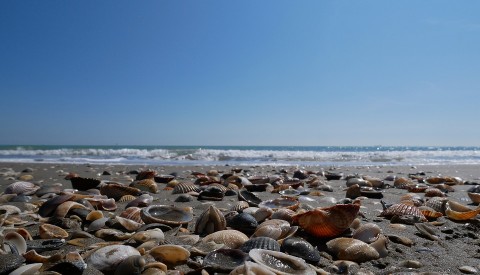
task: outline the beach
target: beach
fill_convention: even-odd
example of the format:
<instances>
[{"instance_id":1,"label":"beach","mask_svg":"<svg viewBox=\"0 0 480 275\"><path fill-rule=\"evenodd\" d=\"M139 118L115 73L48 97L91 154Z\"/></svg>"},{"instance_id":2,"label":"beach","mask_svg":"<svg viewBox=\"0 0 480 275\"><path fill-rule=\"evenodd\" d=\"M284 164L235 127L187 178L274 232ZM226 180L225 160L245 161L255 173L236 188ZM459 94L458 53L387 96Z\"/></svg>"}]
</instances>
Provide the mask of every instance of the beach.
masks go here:
<instances>
[{"instance_id":1,"label":"beach","mask_svg":"<svg viewBox=\"0 0 480 275\"><path fill-rule=\"evenodd\" d=\"M309 179L316 178L332 189L304 195L314 199L308 206L308 201L302 201L297 212L301 209L309 210L318 207L330 207L346 198L346 178L355 175L368 176L383 180L383 186L377 190L384 198L359 196L360 208L358 218L361 224L374 223L380 227L383 235L387 237L388 256L352 265L336 262L337 256L325 248L325 243L334 238L317 238L300 228L296 234L305 238L319 250L322 259L314 265L328 272L342 274L401 274L428 274L476 274L480 268L480 234L480 226L478 218L461 221L455 221L444 216L431 220L434 239L423 234L412 224L397 223L379 215L383 210L380 200L393 204L400 202L400 197L408 193L408 190L394 187L393 181L385 180L390 176L409 178L416 183L428 178L437 177L448 177L455 178L460 182L450 185L455 191L446 193L447 198L465 205L473 210L475 206L467 195L467 190L480 182L480 165L426 165L404 166L387 165L353 166L275 166L269 165L247 166L212 166L206 165L190 166L128 165L84 164L14 163L0 163L0 193L9 185L21 180L33 183L40 186L57 185L67 190L72 188L71 182L64 178L70 173L75 173L84 178L93 178L103 181L110 181L128 185L135 179L134 171L139 172L149 170L155 171L159 175L174 175L177 182L195 182L200 174L205 175L210 174L221 179L221 175L234 174L245 178L260 176L291 178L295 171L303 171L307 178L299 180L308 189ZM190 202L177 202L176 199L182 194L173 194L167 183L157 183L159 191L155 194L151 193L153 197L152 205L173 205L179 207L190 207L193 212L193 220L186 226L188 233L193 234L196 220L211 204L226 213L238 200L237 196L225 196L220 200L199 200L195 197ZM4 202L3 205L14 205L25 211L39 211L26 206L41 200L33 194L30 202ZM267 191L253 192L263 201L279 198L281 194ZM117 209L113 211L104 211L106 216L118 215L124 210L126 203L117 202ZM194 264L183 263L174 269L194 274ZM31 223L26 229L32 232L32 237L38 240L38 223ZM342 179L328 180L325 175L331 174L342 174ZM89 266L83 273L93 273L98 272ZM71 251L80 248L68 245L65 250ZM423 199L425 193L414 193ZM310 191L319 190L318 187L309 187Z\"/></svg>"}]
</instances>

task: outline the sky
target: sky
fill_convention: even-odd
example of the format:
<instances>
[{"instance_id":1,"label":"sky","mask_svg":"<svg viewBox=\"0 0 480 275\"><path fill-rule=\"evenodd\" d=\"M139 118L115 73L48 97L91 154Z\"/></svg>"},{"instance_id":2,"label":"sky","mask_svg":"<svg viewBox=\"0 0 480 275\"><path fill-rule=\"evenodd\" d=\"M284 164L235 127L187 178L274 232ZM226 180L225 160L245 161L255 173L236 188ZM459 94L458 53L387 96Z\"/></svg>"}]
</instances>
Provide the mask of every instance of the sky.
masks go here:
<instances>
[{"instance_id":1,"label":"sky","mask_svg":"<svg viewBox=\"0 0 480 275\"><path fill-rule=\"evenodd\" d=\"M383 145L480 146L480 124L478 110L480 103L480 1L384 1L285 1L281 0L211 1L148 1L58 1L2 0L0 7L0 144L63 145Z\"/></svg>"}]
</instances>

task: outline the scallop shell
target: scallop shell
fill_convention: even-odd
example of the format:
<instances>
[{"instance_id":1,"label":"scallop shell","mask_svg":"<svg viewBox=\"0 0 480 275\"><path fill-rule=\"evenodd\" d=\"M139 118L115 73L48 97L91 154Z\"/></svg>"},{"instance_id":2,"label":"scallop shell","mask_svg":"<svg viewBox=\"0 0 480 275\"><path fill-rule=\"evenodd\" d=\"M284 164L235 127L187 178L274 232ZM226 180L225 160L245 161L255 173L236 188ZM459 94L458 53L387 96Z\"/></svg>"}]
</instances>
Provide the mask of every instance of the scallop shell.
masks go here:
<instances>
[{"instance_id":1,"label":"scallop shell","mask_svg":"<svg viewBox=\"0 0 480 275\"><path fill-rule=\"evenodd\" d=\"M399 177L394 180L394 187L395 187L399 189L407 189L405 188L409 185L411 185L414 183L411 180L405 177Z\"/></svg>"},{"instance_id":2,"label":"scallop shell","mask_svg":"<svg viewBox=\"0 0 480 275\"><path fill-rule=\"evenodd\" d=\"M117 201L121 203L124 202L128 202L132 201L136 199L136 197L132 195L125 195L121 197L121 198Z\"/></svg>"},{"instance_id":3,"label":"scallop shell","mask_svg":"<svg viewBox=\"0 0 480 275\"><path fill-rule=\"evenodd\" d=\"M349 228L350 225L356 217L360 208L360 204L340 204L325 208L319 208L300 214L295 215L293 218L294 223L298 223L305 231L317 237L333 237L339 235Z\"/></svg>"},{"instance_id":4,"label":"scallop shell","mask_svg":"<svg viewBox=\"0 0 480 275\"><path fill-rule=\"evenodd\" d=\"M226 222L225 218L221 212L214 205L210 205L208 209L206 210L197 218L194 230L195 234L203 235L207 235L218 231L226 229Z\"/></svg>"},{"instance_id":5,"label":"scallop shell","mask_svg":"<svg viewBox=\"0 0 480 275\"><path fill-rule=\"evenodd\" d=\"M237 230L221 230L208 235L203 238L202 241L204 243L212 241L218 244L223 244L230 248L238 248L249 239L248 236L241 232Z\"/></svg>"},{"instance_id":6,"label":"scallop shell","mask_svg":"<svg viewBox=\"0 0 480 275\"><path fill-rule=\"evenodd\" d=\"M198 186L192 183L186 182L181 182L176 185L172 191L172 194L181 194L185 193L194 192L199 193L201 190Z\"/></svg>"},{"instance_id":7,"label":"scallop shell","mask_svg":"<svg viewBox=\"0 0 480 275\"><path fill-rule=\"evenodd\" d=\"M346 238L342 237L331 240L326 243L327 249L335 255L338 259L343 260L347 260L357 262L359 263L367 261L374 260L380 258L380 254L372 247L363 241L351 238Z\"/></svg>"},{"instance_id":8,"label":"scallop shell","mask_svg":"<svg viewBox=\"0 0 480 275\"><path fill-rule=\"evenodd\" d=\"M142 209L138 207L132 207L125 209L121 214L120 212L120 217L132 220L138 223L144 223L142 219L141 220L141 215L140 213Z\"/></svg>"},{"instance_id":9,"label":"scallop shell","mask_svg":"<svg viewBox=\"0 0 480 275\"><path fill-rule=\"evenodd\" d=\"M161 245L149 250L149 254L155 258L155 260L159 261L166 264L168 266L174 266L179 265L185 263L190 256L190 252L186 249L181 246L177 245Z\"/></svg>"},{"instance_id":10,"label":"scallop shell","mask_svg":"<svg viewBox=\"0 0 480 275\"><path fill-rule=\"evenodd\" d=\"M420 210L412 204L408 203L399 203L391 206L384 210L384 211L379 215L387 218L391 218L394 216L399 216L410 215L416 218L420 221L427 221L427 220Z\"/></svg>"},{"instance_id":11,"label":"scallop shell","mask_svg":"<svg viewBox=\"0 0 480 275\"><path fill-rule=\"evenodd\" d=\"M141 195L141 191L137 188L131 187L124 185L116 183L109 183L105 184L102 184L100 188L100 194L105 195L109 198L113 198L116 202L117 201L122 197L125 195L130 195L137 196Z\"/></svg>"},{"instance_id":12,"label":"scallop shell","mask_svg":"<svg viewBox=\"0 0 480 275\"><path fill-rule=\"evenodd\" d=\"M66 238L70 235L65 230L57 226L50 224L43 224L39 226L39 234L40 238L45 239L61 239Z\"/></svg>"},{"instance_id":13,"label":"scallop shell","mask_svg":"<svg viewBox=\"0 0 480 275\"><path fill-rule=\"evenodd\" d=\"M316 275L316 273L303 259L280 252L261 249L252 249L249 253L250 258L257 263L265 267L276 274L282 275L293 274L312 275Z\"/></svg>"},{"instance_id":14,"label":"scallop shell","mask_svg":"<svg viewBox=\"0 0 480 275\"><path fill-rule=\"evenodd\" d=\"M263 249L275 251L280 251L280 244L274 239L267 237L254 237L246 241L241 247L240 245L240 250L245 251L243 252L248 252L252 249Z\"/></svg>"},{"instance_id":15,"label":"scallop shell","mask_svg":"<svg viewBox=\"0 0 480 275\"><path fill-rule=\"evenodd\" d=\"M19 195L22 194L27 195L31 195L35 193L40 187L32 183L24 181L20 181L11 184L6 187L4 193L7 194L15 194Z\"/></svg>"},{"instance_id":16,"label":"scallop shell","mask_svg":"<svg viewBox=\"0 0 480 275\"><path fill-rule=\"evenodd\" d=\"M259 206L257 207L267 207L276 210L276 209L285 208L292 210L296 210L297 209L299 205L299 201L293 198L275 198L277 199L263 201L257 205Z\"/></svg>"},{"instance_id":17,"label":"scallop shell","mask_svg":"<svg viewBox=\"0 0 480 275\"><path fill-rule=\"evenodd\" d=\"M75 177L71 177L70 180L73 188L81 191L85 191L90 189L97 188L101 181L97 179L91 178Z\"/></svg>"},{"instance_id":18,"label":"scallop shell","mask_svg":"<svg viewBox=\"0 0 480 275\"><path fill-rule=\"evenodd\" d=\"M151 193L157 193L158 191L158 186L156 182L152 179L145 179L141 180L135 181L129 185L132 187L137 188L143 191L147 191Z\"/></svg>"},{"instance_id":19,"label":"scallop shell","mask_svg":"<svg viewBox=\"0 0 480 275\"><path fill-rule=\"evenodd\" d=\"M248 254L240 250L236 249L220 249L213 251L208 254L204 257L202 267L205 269L210 270L216 272L222 272L226 273L230 272L237 267L244 264L244 262L249 258Z\"/></svg>"},{"instance_id":20,"label":"scallop shell","mask_svg":"<svg viewBox=\"0 0 480 275\"><path fill-rule=\"evenodd\" d=\"M303 238L295 237L290 237L282 240L281 250L286 253L297 257L301 258L310 263L317 263L320 259L320 254L318 250L311 244Z\"/></svg>"},{"instance_id":21,"label":"scallop shell","mask_svg":"<svg viewBox=\"0 0 480 275\"><path fill-rule=\"evenodd\" d=\"M239 202L235 202L230 209L232 211L242 212L245 209L249 207L249 206L248 202L244 201L237 201Z\"/></svg>"},{"instance_id":22,"label":"scallop shell","mask_svg":"<svg viewBox=\"0 0 480 275\"><path fill-rule=\"evenodd\" d=\"M152 223L160 223L172 226L176 226L188 224L189 222L193 220L193 215L191 211L187 209L164 205L152 205L142 209L141 213L141 217L143 221L147 224Z\"/></svg>"},{"instance_id":23,"label":"scallop shell","mask_svg":"<svg viewBox=\"0 0 480 275\"><path fill-rule=\"evenodd\" d=\"M111 245L100 248L93 253L87 258L87 264L103 272L108 271L114 271L118 265L129 257L134 255L140 256L140 253L134 248L130 246L124 245Z\"/></svg>"}]
</instances>

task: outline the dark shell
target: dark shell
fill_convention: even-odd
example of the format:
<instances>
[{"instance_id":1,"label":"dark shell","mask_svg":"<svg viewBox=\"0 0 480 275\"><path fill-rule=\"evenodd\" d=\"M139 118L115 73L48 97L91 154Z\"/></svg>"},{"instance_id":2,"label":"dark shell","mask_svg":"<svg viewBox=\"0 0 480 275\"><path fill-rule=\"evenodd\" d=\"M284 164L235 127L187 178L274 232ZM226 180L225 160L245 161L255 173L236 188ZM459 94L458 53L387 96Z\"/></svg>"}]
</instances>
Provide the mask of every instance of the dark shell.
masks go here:
<instances>
[{"instance_id":1,"label":"dark shell","mask_svg":"<svg viewBox=\"0 0 480 275\"><path fill-rule=\"evenodd\" d=\"M186 182L182 182L177 184L172 191L172 194L180 194L192 192L197 192L197 193L201 191L201 189L197 186L195 184Z\"/></svg>"},{"instance_id":2,"label":"dark shell","mask_svg":"<svg viewBox=\"0 0 480 275\"><path fill-rule=\"evenodd\" d=\"M293 175L294 178L297 178L301 180L304 179L308 178L308 176L309 176L307 171L303 170L296 170Z\"/></svg>"},{"instance_id":3,"label":"dark shell","mask_svg":"<svg viewBox=\"0 0 480 275\"><path fill-rule=\"evenodd\" d=\"M198 200L207 200L218 201L222 200L225 194L225 192L220 188L216 186L209 186L202 191L201 191L198 197Z\"/></svg>"},{"instance_id":4,"label":"dark shell","mask_svg":"<svg viewBox=\"0 0 480 275\"><path fill-rule=\"evenodd\" d=\"M252 249L257 249L255 248L270 250L276 251L280 251L280 245L276 240L269 237L253 237L243 244L240 248L243 251L247 253Z\"/></svg>"},{"instance_id":5,"label":"dark shell","mask_svg":"<svg viewBox=\"0 0 480 275\"><path fill-rule=\"evenodd\" d=\"M117 266L116 270L115 275L137 275L141 274L142 270L143 270L146 263L145 259L141 256L137 255L134 255L129 257L124 260Z\"/></svg>"},{"instance_id":6,"label":"dark shell","mask_svg":"<svg viewBox=\"0 0 480 275\"><path fill-rule=\"evenodd\" d=\"M141 214L142 219L146 224L153 223L160 223L165 224L171 226L177 226L186 224L193 220L193 214L189 211L185 209L172 206L162 205L152 205L142 209Z\"/></svg>"},{"instance_id":7,"label":"dark shell","mask_svg":"<svg viewBox=\"0 0 480 275\"><path fill-rule=\"evenodd\" d=\"M44 195L54 193L54 194L58 194L63 191L63 187L54 185L52 187L52 185L50 186L43 186L35 192L35 195L38 197L40 197Z\"/></svg>"},{"instance_id":8,"label":"dark shell","mask_svg":"<svg viewBox=\"0 0 480 275\"><path fill-rule=\"evenodd\" d=\"M19 267L25 262L25 258L20 255L9 253L8 254L2 255L1 254L0 261L0 274L8 274Z\"/></svg>"},{"instance_id":9,"label":"dark shell","mask_svg":"<svg viewBox=\"0 0 480 275\"><path fill-rule=\"evenodd\" d=\"M141 190L140 190L136 188L116 183L110 183L104 185L100 187L100 194L105 195L109 198L113 198L117 201L122 197L126 195L129 195L138 196L142 194Z\"/></svg>"},{"instance_id":10,"label":"dark shell","mask_svg":"<svg viewBox=\"0 0 480 275\"><path fill-rule=\"evenodd\" d=\"M253 184L249 185L245 185L244 188L249 191L252 192L262 192L266 191L266 190L269 185L270 184Z\"/></svg>"},{"instance_id":11,"label":"dark shell","mask_svg":"<svg viewBox=\"0 0 480 275\"><path fill-rule=\"evenodd\" d=\"M175 200L175 202L190 202L194 200L193 196L192 196L188 194L182 194L178 196Z\"/></svg>"},{"instance_id":12,"label":"dark shell","mask_svg":"<svg viewBox=\"0 0 480 275\"><path fill-rule=\"evenodd\" d=\"M232 228L247 234L249 234L253 233L256 229L258 225L258 223L256 219L250 214L243 212L239 214L238 214L227 220L227 225Z\"/></svg>"},{"instance_id":13,"label":"dark shell","mask_svg":"<svg viewBox=\"0 0 480 275\"><path fill-rule=\"evenodd\" d=\"M270 182L270 178L267 176L252 176L247 178L253 185L260 184L266 184Z\"/></svg>"},{"instance_id":14,"label":"dark shell","mask_svg":"<svg viewBox=\"0 0 480 275\"><path fill-rule=\"evenodd\" d=\"M159 175L154 177L155 182L160 183L167 183L171 181L176 177L172 175Z\"/></svg>"},{"instance_id":15,"label":"dark shell","mask_svg":"<svg viewBox=\"0 0 480 275\"><path fill-rule=\"evenodd\" d=\"M282 252L301 258L311 263L317 263L320 259L320 254L318 250L312 246L309 242L304 239L297 237L291 237L283 240L281 247Z\"/></svg>"},{"instance_id":16,"label":"dark shell","mask_svg":"<svg viewBox=\"0 0 480 275\"><path fill-rule=\"evenodd\" d=\"M154 179L155 175L156 175L156 171L148 170L146 171L141 171L141 172L137 174L136 179L137 180L150 179Z\"/></svg>"},{"instance_id":17,"label":"dark shell","mask_svg":"<svg viewBox=\"0 0 480 275\"><path fill-rule=\"evenodd\" d=\"M215 272L223 272L227 273L230 272L237 267L243 264L248 258L248 254L238 249L220 249L213 251L206 255L203 261L203 268Z\"/></svg>"},{"instance_id":18,"label":"dark shell","mask_svg":"<svg viewBox=\"0 0 480 275\"><path fill-rule=\"evenodd\" d=\"M84 191L98 187L101 181L97 179L92 178L74 177L72 178L70 178L71 183L73 188L82 191Z\"/></svg>"},{"instance_id":19,"label":"dark shell","mask_svg":"<svg viewBox=\"0 0 480 275\"><path fill-rule=\"evenodd\" d=\"M325 174L325 178L328 180L340 180L343 176L343 174L341 173L326 172Z\"/></svg>"},{"instance_id":20,"label":"dark shell","mask_svg":"<svg viewBox=\"0 0 480 275\"><path fill-rule=\"evenodd\" d=\"M63 203L69 200L73 197L73 194L67 194L63 195L60 195L52 198L43 203L40 207L38 211L38 214L43 217L48 217L54 214L55 211L58 206Z\"/></svg>"},{"instance_id":21,"label":"dark shell","mask_svg":"<svg viewBox=\"0 0 480 275\"><path fill-rule=\"evenodd\" d=\"M31 250L35 250L38 254L39 253L46 251L57 250L64 246L66 243L64 239L49 239L45 240L40 239L36 240L28 240L26 241L27 247L27 251Z\"/></svg>"},{"instance_id":22,"label":"dark shell","mask_svg":"<svg viewBox=\"0 0 480 275\"><path fill-rule=\"evenodd\" d=\"M249 205L254 207L258 207L259 203L260 203L263 201L253 193L249 191L245 190L241 190L238 194L238 196L239 200L246 201Z\"/></svg>"}]
</instances>

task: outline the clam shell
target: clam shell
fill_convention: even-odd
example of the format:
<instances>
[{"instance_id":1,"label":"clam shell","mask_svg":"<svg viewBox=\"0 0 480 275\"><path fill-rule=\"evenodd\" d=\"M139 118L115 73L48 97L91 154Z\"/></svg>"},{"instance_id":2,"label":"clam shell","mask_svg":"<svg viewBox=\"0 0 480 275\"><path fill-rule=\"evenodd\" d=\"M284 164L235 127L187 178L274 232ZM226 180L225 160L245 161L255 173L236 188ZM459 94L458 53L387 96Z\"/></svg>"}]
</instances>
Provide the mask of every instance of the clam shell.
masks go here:
<instances>
[{"instance_id":1,"label":"clam shell","mask_svg":"<svg viewBox=\"0 0 480 275\"><path fill-rule=\"evenodd\" d=\"M260 198L253 193L246 190L241 190L238 194L238 196L239 200L246 201L249 205L254 207L258 207L259 203L263 202L262 201Z\"/></svg>"},{"instance_id":2,"label":"clam shell","mask_svg":"<svg viewBox=\"0 0 480 275\"><path fill-rule=\"evenodd\" d=\"M226 222L225 218L221 212L215 206L211 205L208 209L203 212L197 219L195 224L195 228L194 230L195 234L203 235L207 235L218 231L226 229Z\"/></svg>"},{"instance_id":3,"label":"clam shell","mask_svg":"<svg viewBox=\"0 0 480 275\"><path fill-rule=\"evenodd\" d=\"M427 221L427 220L420 210L415 206L413 204L407 203L399 203L391 206L384 210L384 211L379 215L387 218L391 218L394 216L399 216L410 215L416 218L421 221Z\"/></svg>"},{"instance_id":4,"label":"clam shell","mask_svg":"<svg viewBox=\"0 0 480 275\"><path fill-rule=\"evenodd\" d=\"M100 194L105 195L109 198L113 198L116 202L117 201L122 197L125 195L130 195L137 196L141 195L141 190L137 188L131 187L124 185L116 183L109 183L105 184L102 184L100 188Z\"/></svg>"},{"instance_id":5,"label":"clam shell","mask_svg":"<svg viewBox=\"0 0 480 275\"><path fill-rule=\"evenodd\" d=\"M140 256L140 253L134 248L130 246L124 245L110 245L101 248L97 250L93 253L87 258L87 264L101 271L114 271L120 263L124 261L131 256Z\"/></svg>"},{"instance_id":6,"label":"clam shell","mask_svg":"<svg viewBox=\"0 0 480 275\"><path fill-rule=\"evenodd\" d=\"M202 267L208 270L211 270L215 272L230 272L237 267L243 264L249 258L248 254L240 250L236 249L219 249L214 251L213 251L208 254L204 257Z\"/></svg>"},{"instance_id":7,"label":"clam shell","mask_svg":"<svg viewBox=\"0 0 480 275\"><path fill-rule=\"evenodd\" d=\"M223 244L230 248L234 248L232 249L238 248L249 239L248 236L241 232L237 230L221 230L208 235L203 238L202 241L204 243L212 241L218 244Z\"/></svg>"},{"instance_id":8,"label":"clam shell","mask_svg":"<svg viewBox=\"0 0 480 275\"><path fill-rule=\"evenodd\" d=\"M141 274L146 264L146 260L141 256L135 255L129 257L124 260L117 266L116 270L115 275L124 275L137 274Z\"/></svg>"},{"instance_id":9,"label":"clam shell","mask_svg":"<svg viewBox=\"0 0 480 275\"><path fill-rule=\"evenodd\" d=\"M468 195L471 200L474 204L480 204L480 193L467 192Z\"/></svg>"},{"instance_id":10,"label":"clam shell","mask_svg":"<svg viewBox=\"0 0 480 275\"><path fill-rule=\"evenodd\" d=\"M176 177L172 175L158 175L154 177L155 182L160 183L167 183L171 181Z\"/></svg>"},{"instance_id":11,"label":"clam shell","mask_svg":"<svg viewBox=\"0 0 480 275\"><path fill-rule=\"evenodd\" d=\"M11 252L12 254L16 254L20 255L24 254L27 250L27 245L25 239L19 234L16 232L12 231L7 233L6 233L3 238L3 250L7 252Z\"/></svg>"},{"instance_id":12,"label":"clam shell","mask_svg":"<svg viewBox=\"0 0 480 275\"><path fill-rule=\"evenodd\" d=\"M249 253L250 258L257 263L265 267L276 274L286 275L289 274L315 275L316 273L303 259L280 252L261 249L252 249Z\"/></svg>"},{"instance_id":13,"label":"clam shell","mask_svg":"<svg viewBox=\"0 0 480 275\"><path fill-rule=\"evenodd\" d=\"M4 191L5 194L14 194L21 195L19 194L27 195L31 195L35 193L40 187L32 183L24 181L20 181L11 184L6 187Z\"/></svg>"},{"instance_id":14,"label":"clam shell","mask_svg":"<svg viewBox=\"0 0 480 275\"><path fill-rule=\"evenodd\" d=\"M222 200L225 194L226 193L222 190L225 188L220 188L216 186L210 185L209 186L199 193L198 200L207 200L218 201Z\"/></svg>"},{"instance_id":15,"label":"clam shell","mask_svg":"<svg viewBox=\"0 0 480 275\"><path fill-rule=\"evenodd\" d=\"M294 211L289 209L282 208L277 210L272 214L271 219L279 219L284 220L290 223L293 221L293 217L295 214L295 212Z\"/></svg>"},{"instance_id":16,"label":"clam shell","mask_svg":"<svg viewBox=\"0 0 480 275\"><path fill-rule=\"evenodd\" d=\"M142 209L138 207L132 207L125 209L121 214L120 212L120 217L132 220L138 223L144 223L141 217L141 215L140 213Z\"/></svg>"},{"instance_id":17,"label":"clam shell","mask_svg":"<svg viewBox=\"0 0 480 275\"><path fill-rule=\"evenodd\" d=\"M313 263L317 263L320 259L320 255L319 251L315 248L309 242L302 238L296 237L291 237L283 240L281 247L282 252L301 258L308 262Z\"/></svg>"},{"instance_id":18,"label":"clam shell","mask_svg":"<svg viewBox=\"0 0 480 275\"><path fill-rule=\"evenodd\" d=\"M186 249L181 246L177 245L160 245L150 250L149 253L152 256L158 261L164 263L168 266L174 266L179 265L185 263L190 256L190 252Z\"/></svg>"},{"instance_id":19,"label":"clam shell","mask_svg":"<svg viewBox=\"0 0 480 275\"><path fill-rule=\"evenodd\" d=\"M116 216L115 219L119 223L121 224L123 228L130 232L138 230L143 224L143 221L140 223L130 219L125 218L118 216Z\"/></svg>"},{"instance_id":20,"label":"clam shell","mask_svg":"<svg viewBox=\"0 0 480 275\"><path fill-rule=\"evenodd\" d=\"M152 223L160 223L172 226L176 226L188 224L189 222L193 220L193 216L192 212L186 209L172 206L162 205L152 205L142 209L141 213L141 217L143 221L147 224Z\"/></svg>"},{"instance_id":21,"label":"clam shell","mask_svg":"<svg viewBox=\"0 0 480 275\"><path fill-rule=\"evenodd\" d=\"M239 266L233 270L230 274L231 275L245 275L249 274L268 275L275 275L275 273L271 271L262 265L259 264L254 262L247 261L246 260L244 264Z\"/></svg>"},{"instance_id":22,"label":"clam shell","mask_svg":"<svg viewBox=\"0 0 480 275\"><path fill-rule=\"evenodd\" d=\"M138 180L149 179L154 179L155 175L156 177L157 172L152 170L145 170L147 171L142 171L139 173L137 175L135 180L140 181Z\"/></svg>"},{"instance_id":23,"label":"clam shell","mask_svg":"<svg viewBox=\"0 0 480 275\"><path fill-rule=\"evenodd\" d=\"M127 204L125 208L136 207L145 207L149 205L153 202L153 198L151 195L147 194L143 194L131 201Z\"/></svg>"},{"instance_id":24,"label":"clam shell","mask_svg":"<svg viewBox=\"0 0 480 275\"><path fill-rule=\"evenodd\" d=\"M258 237L269 237L277 240L285 238L291 236L296 233L298 226L291 226L290 223L284 220L275 219L271 219L263 222L259 225L253 235L253 236Z\"/></svg>"},{"instance_id":25,"label":"clam shell","mask_svg":"<svg viewBox=\"0 0 480 275\"><path fill-rule=\"evenodd\" d=\"M394 180L394 187L398 188L399 189L405 189L408 185L412 185L414 183L411 180L405 177L399 177Z\"/></svg>"},{"instance_id":26,"label":"clam shell","mask_svg":"<svg viewBox=\"0 0 480 275\"><path fill-rule=\"evenodd\" d=\"M80 208L86 209L88 208L79 203L72 201L66 201L59 205L58 206L55 211L55 217L65 217L71 209Z\"/></svg>"},{"instance_id":27,"label":"clam shell","mask_svg":"<svg viewBox=\"0 0 480 275\"><path fill-rule=\"evenodd\" d=\"M70 180L73 188L81 191L85 191L91 189L97 188L101 181L97 179L91 178L75 177L71 177Z\"/></svg>"},{"instance_id":28,"label":"clam shell","mask_svg":"<svg viewBox=\"0 0 480 275\"><path fill-rule=\"evenodd\" d=\"M157 193L158 191L158 186L156 182L152 179L142 179L144 180L135 181L129 185L132 187L139 189L143 191L147 191L151 193Z\"/></svg>"},{"instance_id":29,"label":"clam shell","mask_svg":"<svg viewBox=\"0 0 480 275\"><path fill-rule=\"evenodd\" d=\"M293 198L275 198L277 199L263 201L257 205L259 206L257 207L267 207L276 210L282 208L286 208L291 210L295 210L297 209L299 205L299 201Z\"/></svg>"},{"instance_id":30,"label":"clam shell","mask_svg":"<svg viewBox=\"0 0 480 275\"><path fill-rule=\"evenodd\" d=\"M154 241L157 243L162 241L166 238L162 230L158 228L154 228L156 229L151 229L149 230L136 232L136 233L132 235L131 239L137 241L135 242L139 242L146 243L144 242Z\"/></svg>"},{"instance_id":31,"label":"clam shell","mask_svg":"<svg viewBox=\"0 0 480 275\"><path fill-rule=\"evenodd\" d=\"M104 217L103 212L102 212L99 210L93 210L95 211L91 211L86 217L86 221L90 221L91 222Z\"/></svg>"},{"instance_id":32,"label":"clam shell","mask_svg":"<svg viewBox=\"0 0 480 275\"><path fill-rule=\"evenodd\" d=\"M439 189L437 188L427 188L425 191L425 197L444 197L447 195Z\"/></svg>"},{"instance_id":33,"label":"clam shell","mask_svg":"<svg viewBox=\"0 0 480 275\"><path fill-rule=\"evenodd\" d=\"M450 201L446 203L445 213L448 218L453 220L460 221L474 219L480 212L480 206L479 206L475 209L471 209L467 207L457 203Z\"/></svg>"},{"instance_id":34,"label":"clam shell","mask_svg":"<svg viewBox=\"0 0 480 275\"><path fill-rule=\"evenodd\" d=\"M298 223L305 231L317 237L333 237L339 235L349 228L350 225L356 217L361 206L357 204L339 204L326 208L319 208L300 214L295 215L293 218L294 223Z\"/></svg>"},{"instance_id":35,"label":"clam shell","mask_svg":"<svg viewBox=\"0 0 480 275\"><path fill-rule=\"evenodd\" d=\"M194 192L199 193L201 190L198 186L192 183L186 182L181 182L176 185L172 191L172 194L181 194L185 193Z\"/></svg>"},{"instance_id":36,"label":"clam shell","mask_svg":"<svg viewBox=\"0 0 480 275\"><path fill-rule=\"evenodd\" d=\"M367 223L362 225L353 232L352 238L360 240L366 243L370 243L376 240L382 231L380 227L376 224L372 223Z\"/></svg>"},{"instance_id":37,"label":"clam shell","mask_svg":"<svg viewBox=\"0 0 480 275\"><path fill-rule=\"evenodd\" d=\"M252 215L245 212L243 212L238 214L227 220L227 225L233 229L238 230L247 234L250 234L254 232L258 225L258 223L256 219Z\"/></svg>"},{"instance_id":38,"label":"clam shell","mask_svg":"<svg viewBox=\"0 0 480 275\"><path fill-rule=\"evenodd\" d=\"M57 226L49 224L43 224L39 226L39 234L40 238L45 239L61 239L66 238L70 235L65 230Z\"/></svg>"},{"instance_id":39,"label":"clam shell","mask_svg":"<svg viewBox=\"0 0 480 275\"><path fill-rule=\"evenodd\" d=\"M366 243L357 239L340 237L332 240L326 243L328 250L335 255L338 259L342 260L346 260L353 261L359 263L376 259L380 258L380 254L372 247Z\"/></svg>"},{"instance_id":40,"label":"clam shell","mask_svg":"<svg viewBox=\"0 0 480 275\"><path fill-rule=\"evenodd\" d=\"M253 237L240 246L240 250L245 251L243 252L248 252L252 249L263 249L275 251L280 251L280 244L274 239L267 237Z\"/></svg>"}]
</instances>

